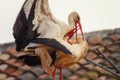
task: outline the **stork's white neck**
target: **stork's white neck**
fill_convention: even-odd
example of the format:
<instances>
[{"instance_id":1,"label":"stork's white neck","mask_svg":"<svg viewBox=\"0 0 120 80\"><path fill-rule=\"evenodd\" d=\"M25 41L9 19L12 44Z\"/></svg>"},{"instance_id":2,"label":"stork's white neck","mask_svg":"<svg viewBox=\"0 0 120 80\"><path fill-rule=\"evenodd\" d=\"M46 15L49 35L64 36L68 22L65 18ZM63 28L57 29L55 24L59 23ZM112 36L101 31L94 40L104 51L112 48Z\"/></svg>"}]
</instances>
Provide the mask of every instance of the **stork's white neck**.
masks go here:
<instances>
[{"instance_id":1,"label":"stork's white neck","mask_svg":"<svg viewBox=\"0 0 120 80\"><path fill-rule=\"evenodd\" d=\"M68 17L68 24L71 30L73 28L75 23L74 23L73 19L73 15L71 13Z\"/></svg>"},{"instance_id":2,"label":"stork's white neck","mask_svg":"<svg viewBox=\"0 0 120 80\"><path fill-rule=\"evenodd\" d=\"M70 30L74 28L75 24L75 21L79 20L79 14L77 12L73 12L69 14L68 18L68 22Z\"/></svg>"}]
</instances>

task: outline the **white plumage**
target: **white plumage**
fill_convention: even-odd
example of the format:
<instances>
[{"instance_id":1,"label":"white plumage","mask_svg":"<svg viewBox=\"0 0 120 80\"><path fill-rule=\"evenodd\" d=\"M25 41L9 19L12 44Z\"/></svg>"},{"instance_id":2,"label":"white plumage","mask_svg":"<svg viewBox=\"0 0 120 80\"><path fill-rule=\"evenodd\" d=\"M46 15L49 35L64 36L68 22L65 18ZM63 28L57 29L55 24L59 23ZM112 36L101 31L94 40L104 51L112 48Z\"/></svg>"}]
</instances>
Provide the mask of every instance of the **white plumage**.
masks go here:
<instances>
[{"instance_id":1,"label":"white plumage","mask_svg":"<svg viewBox=\"0 0 120 80\"><path fill-rule=\"evenodd\" d=\"M32 22L34 26L33 25L33 29L34 31L37 27L37 33L42 35L38 36L40 37L38 38L43 37L41 38L46 37L52 37L50 38L56 37L60 37L60 38L64 37L64 35L72 29L73 29L75 24L74 22L75 18L77 21L77 17L79 17L78 13L76 12L72 12L68 17L68 24L70 25L68 25L65 23L55 18L51 11L49 7L48 0L37 0L34 12L35 12L35 16ZM25 5L24 8L24 10L27 17L30 11L31 6L32 4L30 3L33 3L33 0L28 0Z\"/></svg>"},{"instance_id":2,"label":"white plumage","mask_svg":"<svg viewBox=\"0 0 120 80\"><path fill-rule=\"evenodd\" d=\"M76 12L72 12L68 17L68 25L65 23L55 18L50 9L48 2L48 0L37 0L35 4L36 4L35 6L34 13L34 17L32 21L33 27L32 26L32 31L37 31L37 35L39 35L35 38L39 38L40 41L42 37L44 39L48 42L51 40L53 43L54 41L59 44L57 46L56 44L49 42L52 44L41 42L36 42L36 43L31 41L24 49L24 51L31 52L31 49L27 49L30 47L34 48L32 50L36 55L40 57L43 69L47 72L47 73L52 74L52 72L54 72L55 67L59 68L66 67L70 67L68 66L72 65L78 61L85 56L86 53L88 49L88 46L86 40L82 40L82 38L80 37L77 42L73 39L71 40L72 46L68 41L67 43L67 38L68 40L69 36L64 36L68 33L72 30L73 30L76 22L81 20L80 19L79 14ZM34 0L27 0L23 7L26 18L28 19L32 5L34 2ZM50 66L52 62L53 61L51 56L53 51L56 51L56 59L53 65L51 66ZM70 53L66 53L66 52L65 49L68 50ZM59 47L61 45L64 47ZM54 44L55 46L55 47L53 46ZM66 47L63 49L62 48Z\"/></svg>"}]
</instances>

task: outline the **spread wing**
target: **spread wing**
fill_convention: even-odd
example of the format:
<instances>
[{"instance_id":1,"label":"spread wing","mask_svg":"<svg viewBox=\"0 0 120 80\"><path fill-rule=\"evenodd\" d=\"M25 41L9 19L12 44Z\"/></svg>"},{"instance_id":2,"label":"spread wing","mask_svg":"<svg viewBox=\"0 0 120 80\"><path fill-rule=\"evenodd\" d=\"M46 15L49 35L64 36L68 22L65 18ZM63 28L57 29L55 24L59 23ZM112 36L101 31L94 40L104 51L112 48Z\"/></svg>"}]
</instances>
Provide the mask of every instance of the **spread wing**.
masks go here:
<instances>
[{"instance_id":1,"label":"spread wing","mask_svg":"<svg viewBox=\"0 0 120 80\"><path fill-rule=\"evenodd\" d=\"M30 40L35 38L37 35L36 31L32 31L33 26L32 21L34 17L34 11L36 3L37 0L33 0L33 4L32 2L31 7L29 11L28 17L26 16L27 14L25 12L24 7L27 2L28 1L30 0L26 0L23 5L18 15L14 25L13 28L13 35L15 39L16 45L16 50L19 51L23 49L30 41Z\"/></svg>"},{"instance_id":2,"label":"spread wing","mask_svg":"<svg viewBox=\"0 0 120 80\"><path fill-rule=\"evenodd\" d=\"M38 35L41 37L50 37L57 36L57 32L58 34L60 31L59 32L59 27L56 23L55 20L56 20L52 14L49 7L48 0L26 0L22 7L22 8L19 13L13 28L13 34L15 38L15 40L17 47L16 45L16 50L19 51L25 48L25 46L29 44L31 41L32 40L38 37ZM54 27L55 25L55 29ZM55 32L56 34L54 34Z\"/></svg>"}]
</instances>

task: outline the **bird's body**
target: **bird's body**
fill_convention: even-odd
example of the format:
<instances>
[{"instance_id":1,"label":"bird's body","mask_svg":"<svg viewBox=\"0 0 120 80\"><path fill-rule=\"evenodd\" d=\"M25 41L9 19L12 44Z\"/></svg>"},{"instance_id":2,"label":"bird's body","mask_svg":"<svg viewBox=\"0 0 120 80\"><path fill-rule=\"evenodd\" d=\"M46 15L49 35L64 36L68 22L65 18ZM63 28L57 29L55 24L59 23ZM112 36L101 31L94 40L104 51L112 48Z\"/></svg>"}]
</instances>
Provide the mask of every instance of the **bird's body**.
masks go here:
<instances>
[{"instance_id":1,"label":"bird's body","mask_svg":"<svg viewBox=\"0 0 120 80\"><path fill-rule=\"evenodd\" d=\"M42 40L40 37L38 42L36 39L35 43L34 42L33 40L33 43L30 45L28 45L27 48L34 48L34 51L32 51L36 53L35 54L39 56L41 60L42 66L45 71L51 75L52 75L52 73L57 65L57 67L59 67L66 68L74 64L79 61L83 58L84 58L86 54L88 49L88 45L85 39L84 42L80 36L78 39L78 40L77 44L75 39L72 39L71 41L73 44L72 45L67 42L67 41L63 39L57 38L52 39L46 38ZM51 67L51 65L53 59L52 55L55 50L55 52L56 58L54 63ZM27 49L27 52L30 52L28 51L32 49ZM61 43L62 47L63 48L59 47ZM67 49L62 49L65 47ZM54 39L55 40L57 41L55 43ZM60 44L56 44L56 43L57 42L58 43ZM52 42L51 43L51 44L48 43ZM36 45L32 45L34 44L35 44ZM52 45L57 45L55 46ZM66 51L67 50L69 51Z\"/></svg>"},{"instance_id":2,"label":"bird's body","mask_svg":"<svg viewBox=\"0 0 120 80\"><path fill-rule=\"evenodd\" d=\"M31 53L36 55L40 57L41 63L44 70L48 73L52 75L53 71L54 73L55 68L61 68L68 67L74 64L82 58L84 57L88 49L88 46L86 40L84 40L81 37L77 39L77 43L73 38L69 43L68 40L66 39L70 39L70 38L73 34L73 33L77 32L78 27L75 30L74 26L77 24L75 23L80 21L80 18L77 12L72 12L68 17L68 25L65 23L55 18L51 11L50 10L48 2L48 0L27 0L24 4L22 9L20 13L21 13L25 15L23 16L20 14L18 17L14 26L14 37L16 38L16 42L18 50L23 50ZM19 32L15 32L18 30L16 30L17 26L20 27L20 28ZM71 34L71 30L72 30L72 34L66 35L67 34L70 32ZM24 24L24 16L26 22ZM23 34L23 36L21 36L21 32ZM23 38L23 41L19 40ZM34 18L33 16L30 16L34 14ZM70 44L71 41L72 44ZM22 22L22 27L21 25ZM24 32L21 31L26 31ZM19 26L18 25L19 23Z\"/></svg>"},{"instance_id":3,"label":"bird's body","mask_svg":"<svg viewBox=\"0 0 120 80\"><path fill-rule=\"evenodd\" d=\"M75 64L77 62L86 55L88 49L88 45L87 42L82 40L82 38L78 38L78 41L80 41L76 43L75 39L72 39L71 41L73 44L72 45L65 41L65 40L60 39L58 40L59 39L55 39L59 41L57 42L61 42L62 45L66 46L66 47L72 54L66 52L58 49L56 52L57 57L55 65L59 66L60 68L60 66L63 67L69 67L71 65Z\"/></svg>"}]
</instances>

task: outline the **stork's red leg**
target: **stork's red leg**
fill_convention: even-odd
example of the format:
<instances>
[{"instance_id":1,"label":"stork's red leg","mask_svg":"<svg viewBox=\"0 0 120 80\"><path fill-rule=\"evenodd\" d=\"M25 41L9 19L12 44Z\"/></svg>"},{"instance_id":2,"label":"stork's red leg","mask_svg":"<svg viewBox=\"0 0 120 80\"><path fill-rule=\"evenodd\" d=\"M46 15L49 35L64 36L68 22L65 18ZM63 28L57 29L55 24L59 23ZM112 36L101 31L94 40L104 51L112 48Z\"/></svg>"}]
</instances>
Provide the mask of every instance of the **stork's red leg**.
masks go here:
<instances>
[{"instance_id":1,"label":"stork's red leg","mask_svg":"<svg viewBox=\"0 0 120 80\"><path fill-rule=\"evenodd\" d=\"M55 65L55 69L52 73L52 77L54 78L55 77L56 71L58 67L56 66Z\"/></svg>"},{"instance_id":2,"label":"stork's red leg","mask_svg":"<svg viewBox=\"0 0 120 80\"><path fill-rule=\"evenodd\" d=\"M78 27L76 23L75 25L76 33L76 42L78 42L78 35L77 31Z\"/></svg>"},{"instance_id":3,"label":"stork's red leg","mask_svg":"<svg viewBox=\"0 0 120 80\"><path fill-rule=\"evenodd\" d=\"M62 67L60 67L60 71L59 80L62 80Z\"/></svg>"},{"instance_id":4,"label":"stork's red leg","mask_svg":"<svg viewBox=\"0 0 120 80\"><path fill-rule=\"evenodd\" d=\"M81 31L83 42L84 40L84 35L82 29L81 23L79 22L77 22Z\"/></svg>"}]
</instances>

